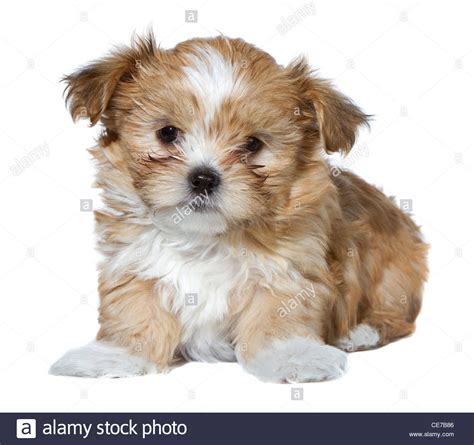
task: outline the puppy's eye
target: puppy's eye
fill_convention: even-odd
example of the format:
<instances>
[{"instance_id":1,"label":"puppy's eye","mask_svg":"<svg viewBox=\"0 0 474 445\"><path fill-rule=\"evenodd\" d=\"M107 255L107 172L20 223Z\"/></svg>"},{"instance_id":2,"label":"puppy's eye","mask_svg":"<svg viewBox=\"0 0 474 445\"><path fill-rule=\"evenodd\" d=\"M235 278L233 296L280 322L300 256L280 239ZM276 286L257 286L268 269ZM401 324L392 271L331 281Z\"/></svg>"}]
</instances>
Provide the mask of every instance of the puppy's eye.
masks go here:
<instances>
[{"instance_id":1,"label":"puppy's eye","mask_svg":"<svg viewBox=\"0 0 474 445\"><path fill-rule=\"evenodd\" d=\"M179 135L179 129L175 127L171 126L166 126L157 131L157 136L160 141L167 144L170 144L176 141Z\"/></svg>"},{"instance_id":2,"label":"puppy's eye","mask_svg":"<svg viewBox=\"0 0 474 445\"><path fill-rule=\"evenodd\" d=\"M252 137L248 137L246 143L242 145L242 149L243 148L249 152L254 153L258 151L263 145L263 142L259 139L255 137L251 136Z\"/></svg>"}]
</instances>

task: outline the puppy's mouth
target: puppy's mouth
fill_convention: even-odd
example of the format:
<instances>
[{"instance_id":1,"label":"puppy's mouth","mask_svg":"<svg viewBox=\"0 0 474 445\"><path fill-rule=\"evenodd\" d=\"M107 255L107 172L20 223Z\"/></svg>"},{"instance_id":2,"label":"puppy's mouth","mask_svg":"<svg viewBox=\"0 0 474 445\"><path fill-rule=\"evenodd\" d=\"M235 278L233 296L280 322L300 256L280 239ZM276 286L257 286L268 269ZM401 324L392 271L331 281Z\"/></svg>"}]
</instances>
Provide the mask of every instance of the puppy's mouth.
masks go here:
<instances>
[{"instance_id":1,"label":"puppy's mouth","mask_svg":"<svg viewBox=\"0 0 474 445\"><path fill-rule=\"evenodd\" d=\"M218 212L219 208L213 200L208 197L204 197L197 195L187 198L189 199L184 200L177 206L181 211L185 211L187 213L194 212L198 213L211 212Z\"/></svg>"},{"instance_id":2,"label":"puppy's mouth","mask_svg":"<svg viewBox=\"0 0 474 445\"><path fill-rule=\"evenodd\" d=\"M192 206L193 210L194 211L200 213L210 211L216 211L218 210L216 206L213 204L209 202L202 202L204 203L199 203Z\"/></svg>"}]
</instances>

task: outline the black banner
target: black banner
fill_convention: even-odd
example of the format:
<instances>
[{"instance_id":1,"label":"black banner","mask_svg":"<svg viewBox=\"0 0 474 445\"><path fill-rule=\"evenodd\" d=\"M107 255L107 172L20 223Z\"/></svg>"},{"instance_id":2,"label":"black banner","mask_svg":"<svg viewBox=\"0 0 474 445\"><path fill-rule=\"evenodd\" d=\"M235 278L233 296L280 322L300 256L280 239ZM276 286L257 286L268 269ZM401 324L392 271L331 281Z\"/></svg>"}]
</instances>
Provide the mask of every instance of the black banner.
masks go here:
<instances>
[{"instance_id":1,"label":"black banner","mask_svg":"<svg viewBox=\"0 0 474 445\"><path fill-rule=\"evenodd\" d=\"M427 444L470 445L474 444L473 424L474 414L462 413L327 413L263 413L119 413L2 413L0 417L0 445L27 444L29 440L35 445L128 443L161 444L320 444L336 445L349 444L365 444L422 445Z\"/></svg>"}]
</instances>

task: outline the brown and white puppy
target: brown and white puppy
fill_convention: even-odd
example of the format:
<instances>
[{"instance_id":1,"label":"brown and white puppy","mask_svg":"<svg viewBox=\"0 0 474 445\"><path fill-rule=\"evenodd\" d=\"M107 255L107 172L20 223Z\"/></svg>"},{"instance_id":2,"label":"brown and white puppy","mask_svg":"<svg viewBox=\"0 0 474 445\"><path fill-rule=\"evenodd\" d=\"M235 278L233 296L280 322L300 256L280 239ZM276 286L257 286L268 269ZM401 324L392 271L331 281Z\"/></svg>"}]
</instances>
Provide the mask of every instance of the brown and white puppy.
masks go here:
<instances>
[{"instance_id":1,"label":"brown and white puppy","mask_svg":"<svg viewBox=\"0 0 474 445\"><path fill-rule=\"evenodd\" d=\"M355 104L313 73L302 58L283 68L270 55L242 40L223 37L191 39L167 51L157 47L151 34L67 76L67 99L73 118L89 117L91 124L102 123L104 130L92 152L97 165L97 186L101 188L104 208L95 213L102 261L100 265L100 328L95 342L67 353L51 369L52 374L95 377L136 375L169 368L179 359L210 361L238 361L247 370L263 380L301 382L331 379L342 374L346 366L346 352L374 348L411 334L421 305L423 283L427 275L426 252L418 227L382 193L353 174L330 167L322 152L350 151L359 126L367 124L367 117Z\"/></svg>"}]
</instances>

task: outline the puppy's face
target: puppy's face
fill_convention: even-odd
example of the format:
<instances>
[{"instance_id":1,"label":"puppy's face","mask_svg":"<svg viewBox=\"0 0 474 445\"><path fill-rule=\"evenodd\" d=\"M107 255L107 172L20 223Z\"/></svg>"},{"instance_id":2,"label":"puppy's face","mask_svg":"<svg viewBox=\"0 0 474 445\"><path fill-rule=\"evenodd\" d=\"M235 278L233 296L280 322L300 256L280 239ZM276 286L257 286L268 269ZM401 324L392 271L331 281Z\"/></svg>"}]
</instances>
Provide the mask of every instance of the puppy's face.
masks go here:
<instances>
[{"instance_id":1,"label":"puppy's face","mask_svg":"<svg viewBox=\"0 0 474 445\"><path fill-rule=\"evenodd\" d=\"M286 204L294 178L305 173L305 168L319 158L319 149L348 151L353 144L357 127L366 121L366 116L346 98L331 88L327 82L314 78L306 64L302 60L287 67L281 67L266 53L242 41L223 38L197 39L185 42L168 51L157 49L151 36L92 64L67 78L71 111L74 117L89 117L93 124L100 120L105 127L108 140L115 140L119 143L137 192L148 207L159 224L188 232L220 233L267 218Z\"/></svg>"}]
</instances>

